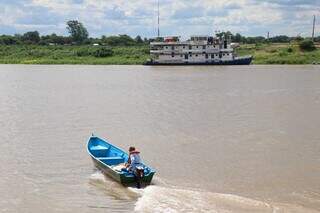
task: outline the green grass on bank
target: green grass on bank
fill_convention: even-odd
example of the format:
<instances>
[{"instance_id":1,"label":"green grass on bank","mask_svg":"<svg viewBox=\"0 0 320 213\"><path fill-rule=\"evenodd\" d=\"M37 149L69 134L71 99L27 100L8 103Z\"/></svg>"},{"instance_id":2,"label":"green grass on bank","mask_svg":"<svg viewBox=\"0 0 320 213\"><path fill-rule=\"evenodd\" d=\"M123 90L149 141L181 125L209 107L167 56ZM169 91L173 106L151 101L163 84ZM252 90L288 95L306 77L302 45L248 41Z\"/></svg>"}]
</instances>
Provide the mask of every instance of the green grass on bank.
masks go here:
<instances>
[{"instance_id":1,"label":"green grass on bank","mask_svg":"<svg viewBox=\"0 0 320 213\"><path fill-rule=\"evenodd\" d=\"M145 45L139 46L117 47L112 47L112 54L104 55L95 54L96 52L107 47L95 46L65 46L61 45L53 46L27 45L0 45L0 63L5 64L106 64L141 64L149 58L149 47ZM317 50L311 51L301 51L298 44L280 44L273 43L269 44L245 44L235 50L240 56L247 55L253 55L254 57L253 64L320 64L320 49L318 46Z\"/></svg>"},{"instance_id":2,"label":"green grass on bank","mask_svg":"<svg viewBox=\"0 0 320 213\"><path fill-rule=\"evenodd\" d=\"M244 55L253 55L254 59L252 64L320 64L320 47L313 51L301 51L297 43L289 44L281 44L273 43L271 44L260 44L240 45L242 46L235 51L241 56Z\"/></svg>"},{"instance_id":3,"label":"green grass on bank","mask_svg":"<svg viewBox=\"0 0 320 213\"><path fill-rule=\"evenodd\" d=\"M104 47L84 46L55 46L19 45L9 45L5 46L0 46L0 63L5 64L141 64L148 59L149 55L149 47L147 46L116 47L113 47L112 50L113 54L110 56L102 57L98 57L94 55L95 52Z\"/></svg>"}]
</instances>

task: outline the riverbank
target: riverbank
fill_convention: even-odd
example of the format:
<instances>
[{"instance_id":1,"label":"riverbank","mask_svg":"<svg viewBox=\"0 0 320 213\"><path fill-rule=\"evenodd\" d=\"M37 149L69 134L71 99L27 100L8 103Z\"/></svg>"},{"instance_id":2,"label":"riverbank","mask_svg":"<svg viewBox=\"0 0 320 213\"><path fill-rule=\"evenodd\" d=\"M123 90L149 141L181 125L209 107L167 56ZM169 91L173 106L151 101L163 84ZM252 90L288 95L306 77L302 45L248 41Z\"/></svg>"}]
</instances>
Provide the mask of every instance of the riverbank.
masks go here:
<instances>
[{"instance_id":1,"label":"riverbank","mask_svg":"<svg viewBox=\"0 0 320 213\"><path fill-rule=\"evenodd\" d=\"M0 63L3 64L95 64L108 65L113 64L117 65L124 64L141 64L149 58L149 46L145 45L122 47L114 47L110 48L99 46L72 46L56 45L52 46L30 45L0 45ZM253 64L320 64L320 48L314 51L309 52L300 50L297 44L283 44L271 43L269 44L245 44L236 50L239 56L248 55L253 55L254 57Z\"/></svg>"},{"instance_id":2,"label":"riverbank","mask_svg":"<svg viewBox=\"0 0 320 213\"><path fill-rule=\"evenodd\" d=\"M88 46L84 45L78 46L71 46L57 45L51 46L29 45L2 45L0 48L0 64L103 64L109 65L114 64L118 65L123 64L127 65L132 64L141 64L149 58L149 47L144 45L142 46L116 47L109 48L98 46Z\"/></svg>"},{"instance_id":3,"label":"riverbank","mask_svg":"<svg viewBox=\"0 0 320 213\"><path fill-rule=\"evenodd\" d=\"M251 44L241 45L241 47L236 50L239 55L253 55L254 59L252 64L320 64L320 49L319 44L317 49L313 51L304 51L300 50L299 45L296 43L291 44L281 43L272 43L268 44Z\"/></svg>"}]
</instances>

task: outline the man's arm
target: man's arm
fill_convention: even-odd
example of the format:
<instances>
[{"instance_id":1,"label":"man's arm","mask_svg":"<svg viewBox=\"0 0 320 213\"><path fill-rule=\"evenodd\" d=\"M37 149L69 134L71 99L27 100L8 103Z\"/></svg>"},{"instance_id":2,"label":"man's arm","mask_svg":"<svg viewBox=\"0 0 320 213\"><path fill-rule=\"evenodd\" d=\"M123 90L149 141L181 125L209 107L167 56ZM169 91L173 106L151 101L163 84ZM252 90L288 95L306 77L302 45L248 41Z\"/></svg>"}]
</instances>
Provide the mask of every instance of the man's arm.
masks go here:
<instances>
[{"instance_id":1,"label":"man's arm","mask_svg":"<svg viewBox=\"0 0 320 213\"><path fill-rule=\"evenodd\" d=\"M125 165L127 169L131 164L131 161L130 154L129 154L127 162L126 161Z\"/></svg>"}]
</instances>

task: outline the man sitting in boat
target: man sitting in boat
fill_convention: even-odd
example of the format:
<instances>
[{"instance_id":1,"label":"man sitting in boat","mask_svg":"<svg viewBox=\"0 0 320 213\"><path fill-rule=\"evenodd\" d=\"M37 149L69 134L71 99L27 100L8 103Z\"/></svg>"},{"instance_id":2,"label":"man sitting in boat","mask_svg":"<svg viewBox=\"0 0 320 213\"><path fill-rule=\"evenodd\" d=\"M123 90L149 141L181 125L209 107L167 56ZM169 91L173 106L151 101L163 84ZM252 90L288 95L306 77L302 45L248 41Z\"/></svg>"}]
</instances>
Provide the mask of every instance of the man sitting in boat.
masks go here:
<instances>
[{"instance_id":1,"label":"man sitting in boat","mask_svg":"<svg viewBox=\"0 0 320 213\"><path fill-rule=\"evenodd\" d=\"M137 166L141 166L141 159L139 154L141 153L134 148L136 147L130 147L129 150L129 156L128 161L125 165L129 172L130 171L136 172L135 171L137 167Z\"/></svg>"},{"instance_id":2,"label":"man sitting in boat","mask_svg":"<svg viewBox=\"0 0 320 213\"><path fill-rule=\"evenodd\" d=\"M137 185L137 188L140 188L141 183L140 182L144 175L144 168L139 154L141 153L134 148L136 147L130 147L129 150L129 156L128 161L125 165L128 170L128 171L133 173L135 177Z\"/></svg>"}]
</instances>

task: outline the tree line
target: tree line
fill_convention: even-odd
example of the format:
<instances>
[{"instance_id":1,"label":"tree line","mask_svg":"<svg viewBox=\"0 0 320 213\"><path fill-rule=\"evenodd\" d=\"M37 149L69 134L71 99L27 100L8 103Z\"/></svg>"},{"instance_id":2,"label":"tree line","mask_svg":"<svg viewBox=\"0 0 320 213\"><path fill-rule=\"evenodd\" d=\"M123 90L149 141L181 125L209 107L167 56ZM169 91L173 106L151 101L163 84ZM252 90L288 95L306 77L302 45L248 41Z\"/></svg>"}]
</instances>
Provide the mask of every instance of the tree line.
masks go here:
<instances>
[{"instance_id":1,"label":"tree line","mask_svg":"<svg viewBox=\"0 0 320 213\"><path fill-rule=\"evenodd\" d=\"M95 38L89 37L89 33L82 23L76 20L71 20L66 23L67 24L66 28L70 36L64 36L58 35L54 33L50 35L40 35L38 31L33 31L27 32L23 34L7 35L0 35L0 45L19 45L23 44L44 45L84 45L82 44L91 45L96 44L100 45L113 46L125 46L146 45L155 40L161 41L161 38L143 38L139 35L133 38L126 34L122 34L115 36L103 36L100 38ZM217 33L216 36L220 37L224 37L231 38L231 41L234 42L247 44L266 43L268 42L273 43L288 43L292 41L301 41L305 38L299 37L291 37L284 35L275 36L270 38L266 38L262 36L250 37L245 37L238 33L234 34L228 31L226 32ZM320 35L313 40L320 43Z\"/></svg>"},{"instance_id":2,"label":"tree line","mask_svg":"<svg viewBox=\"0 0 320 213\"><path fill-rule=\"evenodd\" d=\"M123 35L111 36L107 37L103 36L100 38L95 38L89 37L89 33L82 23L75 20L67 21L67 26L66 28L69 33L69 36L58 35L54 33L50 35L40 35L38 31L33 31L27 32L23 34L7 35L0 35L0 44L5 45L18 45L22 44L45 45L70 45L95 44L113 46L131 46L138 45L147 44L151 41L146 38L142 39L139 35L134 38L124 34Z\"/></svg>"},{"instance_id":3,"label":"tree line","mask_svg":"<svg viewBox=\"0 0 320 213\"><path fill-rule=\"evenodd\" d=\"M274 43L289 43L293 41L297 41L300 42L304 40L305 39L312 39L310 38L304 38L300 36L291 37L284 35L280 35L268 38L262 36L248 37L243 36L240 34L239 33L233 34L229 31L225 32L223 32L215 34L219 37L222 37L231 38L231 41L234 42L246 44L269 43L267 42ZM320 42L320 36L316 37L314 39L315 42Z\"/></svg>"},{"instance_id":4,"label":"tree line","mask_svg":"<svg viewBox=\"0 0 320 213\"><path fill-rule=\"evenodd\" d=\"M54 33L50 35L40 35L38 31L31 31L23 34L7 35L0 35L0 45L18 45L22 44L45 45L70 45L91 44L95 44L113 46L132 46L136 45L149 44L150 40L146 38L142 39L139 35L134 38L124 34L123 35L111 36L106 37L105 35L100 38L85 38L82 42L78 42L69 36L64 36L58 35Z\"/></svg>"}]
</instances>

